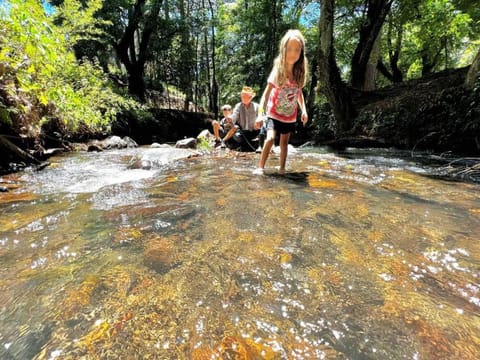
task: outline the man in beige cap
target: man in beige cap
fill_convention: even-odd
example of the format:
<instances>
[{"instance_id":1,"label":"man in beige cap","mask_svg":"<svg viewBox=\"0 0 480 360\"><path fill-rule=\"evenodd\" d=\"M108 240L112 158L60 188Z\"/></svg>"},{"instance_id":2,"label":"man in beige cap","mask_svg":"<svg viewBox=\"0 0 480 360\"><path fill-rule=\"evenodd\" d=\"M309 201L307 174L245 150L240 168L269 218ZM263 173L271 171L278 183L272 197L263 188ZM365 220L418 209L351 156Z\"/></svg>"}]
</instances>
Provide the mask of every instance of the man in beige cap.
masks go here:
<instances>
[{"instance_id":1,"label":"man in beige cap","mask_svg":"<svg viewBox=\"0 0 480 360\"><path fill-rule=\"evenodd\" d=\"M224 139L225 140L233 136L234 140L238 143L236 146L248 151L255 151L256 149L253 143L255 138L259 135L259 128L256 122L259 107L258 103L252 101L256 94L252 87L244 86L240 94L241 102L237 103L234 108L232 114L228 117L235 126L227 134Z\"/></svg>"}]
</instances>

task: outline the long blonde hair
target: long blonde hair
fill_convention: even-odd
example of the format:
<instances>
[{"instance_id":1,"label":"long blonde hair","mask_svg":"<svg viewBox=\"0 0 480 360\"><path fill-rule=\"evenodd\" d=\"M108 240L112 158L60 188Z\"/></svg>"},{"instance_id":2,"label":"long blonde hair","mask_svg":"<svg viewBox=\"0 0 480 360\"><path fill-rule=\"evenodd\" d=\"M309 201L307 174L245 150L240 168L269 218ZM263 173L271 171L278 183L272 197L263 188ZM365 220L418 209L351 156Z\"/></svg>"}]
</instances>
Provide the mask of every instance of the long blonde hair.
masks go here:
<instances>
[{"instance_id":1,"label":"long blonde hair","mask_svg":"<svg viewBox=\"0 0 480 360\"><path fill-rule=\"evenodd\" d=\"M277 82L280 86L286 82L287 78L285 62L286 58L286 51L288 40L295 39L299 41L302 47L300 56L296 63L294 64L293 69L293 76L295 81L299 87L303 87L305 85L307 76L308 68L308 62L305 53L305 41L304 37L299 30L293 29L289 29L286 33L282 38L280 42L279 49L279 54L276 58L274 62L274 69L276 69L277 77Z\"/></svg>"}]
</instances>

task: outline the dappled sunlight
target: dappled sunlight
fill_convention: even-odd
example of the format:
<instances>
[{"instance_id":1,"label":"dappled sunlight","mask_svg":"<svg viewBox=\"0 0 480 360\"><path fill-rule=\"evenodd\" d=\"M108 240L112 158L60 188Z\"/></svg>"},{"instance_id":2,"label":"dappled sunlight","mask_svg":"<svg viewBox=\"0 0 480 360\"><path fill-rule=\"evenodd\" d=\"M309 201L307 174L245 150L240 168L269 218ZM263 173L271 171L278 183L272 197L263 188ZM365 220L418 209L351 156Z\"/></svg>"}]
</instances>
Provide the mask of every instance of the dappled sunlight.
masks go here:
<instances>
[{"instance_id":1,"label":"dappled sunlight","mask_svg":"<svg viewBox=\"0 0 480 360\"><path fill-rule=\"evenodd\" d=\"M435 180L424 175L428 169L412 170L411 164L376 157L351 159L314 151L289 155L288 172L284 177L270 168L263 177L250 175L259 155L215 154L179 161L175 165L123 176L120 182L91 187L88 192L71 194L72 181L84 175L72 156L57 159L54 167L34 176L27 174L18 187L0 196L0 208L11 217L0 219L0 291L1 310L0 355L46 359L160 358L165 359L331 359L352 358L393 359L480 358L480 288L478 284L480 251L477 237L480 230L478 185ZM89 175L95 162L105 163L109 173L129 171L112 153L80 159ZM125 164L138 153L127 151L121 158ZM62 179L58 188L52 187L50 177ZM138 177L132 181L122 181L130 176Z\"/></svg>"}]
</instances>

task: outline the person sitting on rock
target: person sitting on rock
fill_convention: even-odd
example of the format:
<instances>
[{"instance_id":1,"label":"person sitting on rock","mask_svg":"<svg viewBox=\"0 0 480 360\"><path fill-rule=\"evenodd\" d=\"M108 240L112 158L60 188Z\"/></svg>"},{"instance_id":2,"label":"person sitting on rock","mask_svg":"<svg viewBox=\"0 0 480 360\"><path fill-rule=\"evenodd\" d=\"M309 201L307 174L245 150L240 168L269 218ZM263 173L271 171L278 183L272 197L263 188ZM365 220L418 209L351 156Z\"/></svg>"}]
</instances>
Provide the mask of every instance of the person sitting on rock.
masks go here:
<instances>
[{"instance_id":1,"label":"person sitting on rock","mask_svg":"<svg viewBox=\"0 0 480 360\"><path fill-rule=\"evenodd\" d=\"M226 148L225 142L229 140L233 136L234 130L232 133L233 125L231 119L231 112L232 110L230 105L226 104L221 107L222 112L224 117L219 121L213 119L212 124L215 140L215 147L219 147Z\"/></svg>"},{"instance_id":2,"label":"person sitting on rock","mask_svg":"<svg viewBox=\"0 0 480 360\"><path fill-rule=\"evenodd\" d=\"M258 140L259 130L260 126L256 122L259 107L258 103L252 101L256 94L252 87L244 86L240 95L242 101L236 104L230 116L228 117L235 126L227 134L224 139L232 137L237 143L238 148L248 151L256 151L256 143Z\"/></svg>"}]
</instances>

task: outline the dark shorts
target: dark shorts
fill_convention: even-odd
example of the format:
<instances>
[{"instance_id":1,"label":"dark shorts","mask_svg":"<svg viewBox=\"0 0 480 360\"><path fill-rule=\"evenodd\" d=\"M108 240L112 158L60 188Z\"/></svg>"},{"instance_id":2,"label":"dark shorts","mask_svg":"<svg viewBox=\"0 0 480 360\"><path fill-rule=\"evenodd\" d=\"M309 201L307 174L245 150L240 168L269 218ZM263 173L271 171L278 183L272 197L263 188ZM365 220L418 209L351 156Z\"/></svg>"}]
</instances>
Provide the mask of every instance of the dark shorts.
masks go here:
<instances>
[{"instance_id":1,"label":"dark shorts","mask_svg":"<svg viewBox=\"0 0 480 360\"><path fill-rule=\"evenodd\" d=\"M250 131L242 130L238 127L232 139L227 142L227 146L230 145L229 147L234 149L238 151L255 151L258 146L258 138L259 130L254 130Z\"/></svg>"},{"instance_id":2,"label":"dark shorts","mask_svg":"<svg viewBox=\"0 0 480 360\"><path fill-rule=\"evenodd\" d=\"M267 130L275 130L275 132L282 134L286 134L294 132L296 123L285 123L272 118L268 118L267 125Z\"/></svg>"},{"instance_id":3,"label":"dark shorts","mask_svg":"<svg viewBox=\"0 0 480 360\"><path fill-rule=\"evenodd\" d=\"M224 127L221 126L219 129L219 133L222 138L228 133L228 129L227 131Z\"/></svg>"},{"instance_id":4,"label":"dark shorts","mask_svg":"<svg viewBox=\"0 0 480 360\"><path fill-rule=\"evenodd\" d=\"M228 123L226 124L220 125L219 131L220 135L222 138L225 137L228 132L232 127L232 125Z\"/></svg>"},{"instance_id":5,"label":"dark shorts","mask_svg":"<svg viewBox=\"0 0 480 360\"><path fill-rule=\"evenodd\" d=\"M259 133L259 130L253 130L249 131L245 130L241 130L241 134L248 140L251 141L257 137Z\"/></svg>"}]
</instances>

